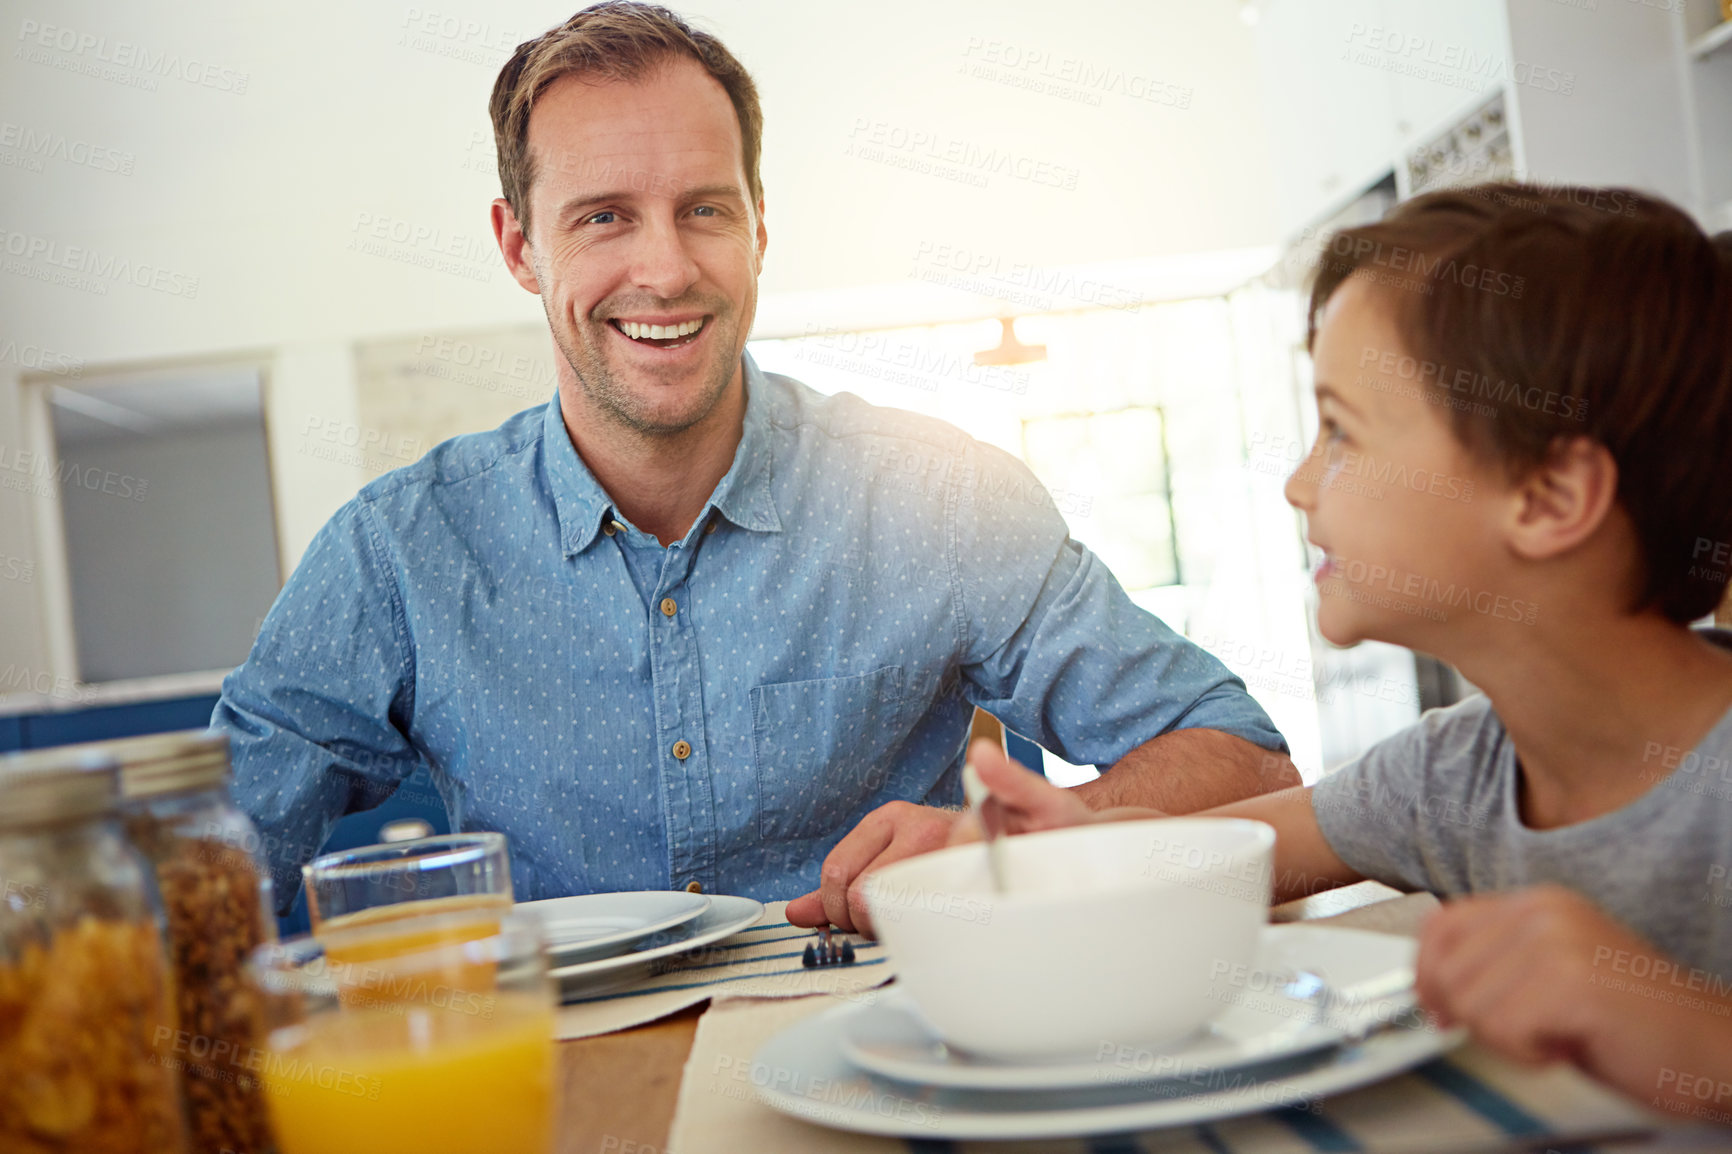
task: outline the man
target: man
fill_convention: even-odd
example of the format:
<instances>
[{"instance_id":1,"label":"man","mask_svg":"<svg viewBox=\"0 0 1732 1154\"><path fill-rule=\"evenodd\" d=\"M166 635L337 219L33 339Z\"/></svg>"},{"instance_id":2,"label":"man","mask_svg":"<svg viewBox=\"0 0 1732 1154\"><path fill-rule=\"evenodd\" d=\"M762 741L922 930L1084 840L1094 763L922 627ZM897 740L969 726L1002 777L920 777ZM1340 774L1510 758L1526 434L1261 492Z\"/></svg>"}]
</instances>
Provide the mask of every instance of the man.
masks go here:
<instances>
[{"instance_id":1,"label":"man","mask_svg":"<svg viewBox=\"0 0 1732 1154\"><path fill-rule=\"evenodd\" d=\"M1021 464L947 426L762 374L744 353L767 236L758 162L762 118L752 80L721 44L658 7L608 2L521 47L499 76L491 104L505 195L492 204L493 229L513 278L540 297L557 351L558 396L489 433L459 437L368 486L318 534L267 619L248 662L228 678L214 721L233 734L239 797L266 833L285 900L336 816L374 803L424 763L458 828L496 828L510 835L518 897L686 886L776 899L810 888L827 853L821 889L790 905L791 920L867 929L856 883L868 867L943 844L955 816L962 745L975 704L1072 761L1118 764L1080 793L1092 805L1139 803L1178 813L1297 783L1280 735L1223 666L1133 606L1096 558L1072 540L1042 488Z\"/></svg>"}]
</instances>

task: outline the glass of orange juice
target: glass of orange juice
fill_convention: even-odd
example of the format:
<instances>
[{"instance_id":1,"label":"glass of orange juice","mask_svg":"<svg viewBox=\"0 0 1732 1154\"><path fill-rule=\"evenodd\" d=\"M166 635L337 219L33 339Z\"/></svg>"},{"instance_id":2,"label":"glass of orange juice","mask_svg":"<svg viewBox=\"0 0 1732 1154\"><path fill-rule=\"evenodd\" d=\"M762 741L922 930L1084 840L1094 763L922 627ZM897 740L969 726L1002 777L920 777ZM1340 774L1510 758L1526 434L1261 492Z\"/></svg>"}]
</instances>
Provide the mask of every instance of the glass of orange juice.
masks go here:
<instances>
[{"instance_id":1,"label":"glass of orange juice","mask_svg":"<svg viewBox=\"0 0 1732 1154\"><path fill-rule=\"evenodd\" d=\"M442 939L430 923L420 948L404 949L397 929L411 922L331 932L259 947L248 965L249 980L258 997L260 1044L249 1062L263 1086L280 1154L549 1154L554 1136L554 991L548 979L540 921L531 914L500 912L491 933L466 940ZM377 948L382 935L399 947L387 956ZM413 920L428 923L468 916L446 914ZM366 961L341 960L343 947Z\"/></svg>"},{"instance_id":2,"label":"glass of orange juice","mask_svg":"<svg viewBox=\"0 0 1732 1154\"><path fill-rule=\"evenodd\" d=\"M434 913L474 912L480 916L476 925L489 926L513 901L506 836L495 831L447 835L371 846L324 855L303 867L311 927L316 933L361 927Z\"/></svg>"}]
</instances>

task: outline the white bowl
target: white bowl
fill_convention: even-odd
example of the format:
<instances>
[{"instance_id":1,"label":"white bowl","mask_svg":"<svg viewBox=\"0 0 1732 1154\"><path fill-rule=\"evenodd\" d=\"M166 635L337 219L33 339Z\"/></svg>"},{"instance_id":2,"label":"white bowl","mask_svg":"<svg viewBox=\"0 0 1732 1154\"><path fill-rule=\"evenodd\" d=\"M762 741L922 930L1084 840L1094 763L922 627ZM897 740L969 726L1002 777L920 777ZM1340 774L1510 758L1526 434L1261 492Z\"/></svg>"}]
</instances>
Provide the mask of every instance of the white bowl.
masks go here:
<instances>
[{"instance_id":1,"label":"white bowl","mask_svg":"<svg viewBox=\"0 0 1732 1154\"><path fill-rule=\"evenodd\" d=\"M1194 1032L1230 1005L1232 975L1251 963L1269 904L1274 830L1264 823L1225 818L1175 818L1089 825L1004 839L1008 894L993 893L984 845L958 846L894 863L868 876L865 892L873 923L897 966L898 979L945 1042L980 1055L1010 1059L1106 1051L1102 1047L1171 1042Z\"/></svg>"}]
</instances>

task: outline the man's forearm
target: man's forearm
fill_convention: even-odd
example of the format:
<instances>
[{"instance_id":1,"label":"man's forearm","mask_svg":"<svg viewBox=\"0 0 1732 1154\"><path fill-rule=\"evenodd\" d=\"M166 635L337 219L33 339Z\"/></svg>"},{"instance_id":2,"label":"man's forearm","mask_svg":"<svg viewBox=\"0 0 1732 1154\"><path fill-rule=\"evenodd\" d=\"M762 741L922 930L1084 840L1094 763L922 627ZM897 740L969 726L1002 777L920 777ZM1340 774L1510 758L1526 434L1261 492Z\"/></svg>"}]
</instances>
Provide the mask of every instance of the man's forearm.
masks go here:
<instances>
[{"instance_id":1,"label":"man's forearm","mask_svg":"<svg viewBox=\"0 0 1732 1154\"><path fill-rule=\"evenodd\" d=\"M1300 777L1287 754L1268 750L1220 730L1186 729L1163 734L1130 751L1097 780L1075 787L1077 794L1094 810L1133 805L1152 808L1171 814L1189 813L1302 784Z\"/></svg>"}]
</instances>

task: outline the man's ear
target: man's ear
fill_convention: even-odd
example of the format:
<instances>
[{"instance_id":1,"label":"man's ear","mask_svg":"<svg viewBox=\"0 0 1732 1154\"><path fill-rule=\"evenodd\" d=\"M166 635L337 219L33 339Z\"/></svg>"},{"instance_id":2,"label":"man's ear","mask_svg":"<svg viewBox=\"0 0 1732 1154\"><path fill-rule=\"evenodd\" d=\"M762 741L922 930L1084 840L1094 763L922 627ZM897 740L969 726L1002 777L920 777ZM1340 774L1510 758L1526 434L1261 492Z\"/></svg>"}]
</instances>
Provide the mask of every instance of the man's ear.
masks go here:
<instances>
[{"instance_id":1,"label":"man's ear","mask_svg":"<svg viewBox=\"0 0 1732 1154\"><path fill-rule=\"evenodd\" d=\"M757 226L756 231L756 249L758 261L761 268L767 245L767 233L764 221L765 202L761 196L756 205Z\"/></svg>"},{"instance_id":2,"label":"man's ear","mask_svg":"<svg viewBox=\"0 0 1732 1154\"><path fill-rule=\"evenodd\" d=\"M508 201L497 197L491 204L491 222L494 235L512 277L527 291L540 295L539 283L529 256L530 246Z\"/></svg>"},{"instance_id":3,"label":"man's ear","mask_svg":"<svg viewBox=\"0 0 1732 1154\"><path fill-rule=\"evenodd\" d=\"M1518 555L1529 560L1543 560L1566 553L1591 537L1603 524L1615 505L1619 470L1608 448L1586 436L1555 439L1546 459L1515 486L1515 511L1509 529L1510 543Z\"/></svg>"}]
</instances>

